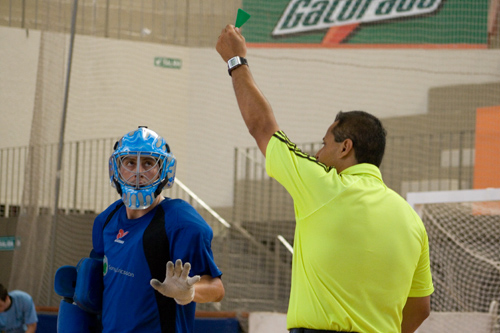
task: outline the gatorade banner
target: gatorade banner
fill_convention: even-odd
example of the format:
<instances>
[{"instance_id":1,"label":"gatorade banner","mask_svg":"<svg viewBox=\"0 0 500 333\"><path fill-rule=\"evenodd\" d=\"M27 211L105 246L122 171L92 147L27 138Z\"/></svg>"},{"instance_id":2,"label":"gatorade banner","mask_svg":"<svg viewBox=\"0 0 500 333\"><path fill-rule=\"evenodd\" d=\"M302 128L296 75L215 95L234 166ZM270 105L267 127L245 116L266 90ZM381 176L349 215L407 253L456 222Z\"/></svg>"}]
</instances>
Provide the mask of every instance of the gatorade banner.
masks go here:
<instances>
[{"instance_id":1,"label":"gatorade banner","mask_svg":"<svg viewBox=\"0 0 500 333\"><path fill-rule=\"evenodd\" d=\"M343 46L424 47L436 48L465 47L485 48L487 44L487 35L488 0L275 0L271 1L259 0L243 0L243 9L253 16L243 28L247 42L256 46L273 47L278 46L322 46L326 47Z\"/></svg>"}]
</instances>

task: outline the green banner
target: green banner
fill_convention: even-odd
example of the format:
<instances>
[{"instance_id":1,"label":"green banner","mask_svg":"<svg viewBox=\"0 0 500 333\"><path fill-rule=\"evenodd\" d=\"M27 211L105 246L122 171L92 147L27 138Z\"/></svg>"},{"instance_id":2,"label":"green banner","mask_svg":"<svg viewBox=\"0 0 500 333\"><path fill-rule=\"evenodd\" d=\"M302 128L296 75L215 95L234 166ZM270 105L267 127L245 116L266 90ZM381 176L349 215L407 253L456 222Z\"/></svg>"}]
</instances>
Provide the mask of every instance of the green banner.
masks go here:
<instances>
[{"instance_id":1,"label":"green banner","mask_svg":"<svg viewBox=\"0 0 500 333\"><path fill-rule=\"evenodd\" d=\"M328 40L340 44L487 44L487 34L488 0L315 0L276 0L271 2L262 0L243 0L243 7L252 17L242 29L248 43L276 43L321 44Z\"/></svg>"}]
</instances>

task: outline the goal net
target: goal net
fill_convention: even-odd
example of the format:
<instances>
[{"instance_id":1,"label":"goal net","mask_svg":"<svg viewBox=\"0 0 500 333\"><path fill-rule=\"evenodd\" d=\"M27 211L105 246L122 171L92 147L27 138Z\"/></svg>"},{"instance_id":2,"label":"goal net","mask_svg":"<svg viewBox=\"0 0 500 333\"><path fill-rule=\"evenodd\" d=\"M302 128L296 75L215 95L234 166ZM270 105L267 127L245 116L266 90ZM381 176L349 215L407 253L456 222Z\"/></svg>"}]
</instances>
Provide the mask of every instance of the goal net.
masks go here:
<instances>
[{"instance_id":1,"label":"goal net","mask_svg":"<svg viewBox=\"0 0 500 333\"><path fill-rule=\"evenodd\" d=\"M442 332L460 332L466 330L477 332L498 332L498 303L500 299L500 249L498 245L500 240L500 189L445 191L408 193L407 199L420 215L425 225L429 239L431 267L435 291L431 298L431 309L433 313L418 332L430 332L437 328Z\"/></svg>"}]
</instances>

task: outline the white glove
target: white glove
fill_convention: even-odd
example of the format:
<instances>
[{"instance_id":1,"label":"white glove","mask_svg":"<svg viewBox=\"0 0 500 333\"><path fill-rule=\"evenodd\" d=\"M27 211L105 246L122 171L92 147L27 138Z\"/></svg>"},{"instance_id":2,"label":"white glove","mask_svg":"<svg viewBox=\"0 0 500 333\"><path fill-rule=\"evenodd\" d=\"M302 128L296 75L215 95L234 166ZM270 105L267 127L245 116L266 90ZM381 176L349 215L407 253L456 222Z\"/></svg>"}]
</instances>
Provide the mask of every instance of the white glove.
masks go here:
<instances>
[{"instance_id":1,"label":"white glove","mask_svg":"<svg viewBox=\"0 0 500 333\"><path fill-rule=\"evenodd\" d=\"M181 259L176 259L175 268L173 262L169 261L166 266L166 277L162 284L158 279L151 279L150 284L153 288L163 295L174 299L179 305L185 305L191 302L194 298L195 293L194 284L201 280L199 275L191 277L188 276L192 265L188 262L183 265Z\"/></svg>"}]
</instances>

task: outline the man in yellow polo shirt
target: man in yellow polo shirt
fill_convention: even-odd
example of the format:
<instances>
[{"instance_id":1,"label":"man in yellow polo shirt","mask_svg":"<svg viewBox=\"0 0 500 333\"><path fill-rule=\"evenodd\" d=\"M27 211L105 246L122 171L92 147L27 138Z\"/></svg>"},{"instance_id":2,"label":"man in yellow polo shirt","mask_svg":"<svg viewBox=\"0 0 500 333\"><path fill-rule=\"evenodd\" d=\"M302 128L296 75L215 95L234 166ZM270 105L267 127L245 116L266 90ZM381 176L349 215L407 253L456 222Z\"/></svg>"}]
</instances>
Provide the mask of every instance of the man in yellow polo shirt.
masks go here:
<instances>
[{"instance_id":1,"label":"man in yellow polo shirt","mask_svg":"<svg viewBox=\"0 0 500 333\"><path fill-rule=\"evenodd\" d=\"M241 113L248 128L266 159L266 172L283 185L293 198L296 218L290 300L287 318L287 328L294 333L323 332L414 332L430 313L430 296L434 290L430 271L428 239L423 223L406 201L384 184L379 168L385 149L386 133L380 121L372 115L362 111L340 112L323 137L323 146L314 157L301 152L278 127L271 107L255 83L247 64L245 39L234 26L229 25L221 32L216 48L228 67Z\"/></svg>"}]
</instances>

